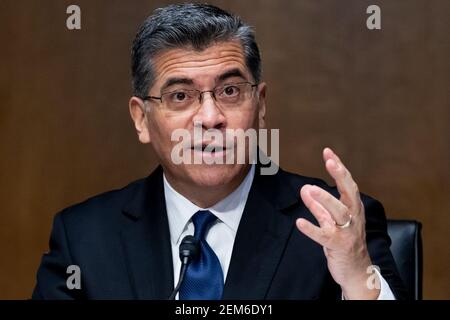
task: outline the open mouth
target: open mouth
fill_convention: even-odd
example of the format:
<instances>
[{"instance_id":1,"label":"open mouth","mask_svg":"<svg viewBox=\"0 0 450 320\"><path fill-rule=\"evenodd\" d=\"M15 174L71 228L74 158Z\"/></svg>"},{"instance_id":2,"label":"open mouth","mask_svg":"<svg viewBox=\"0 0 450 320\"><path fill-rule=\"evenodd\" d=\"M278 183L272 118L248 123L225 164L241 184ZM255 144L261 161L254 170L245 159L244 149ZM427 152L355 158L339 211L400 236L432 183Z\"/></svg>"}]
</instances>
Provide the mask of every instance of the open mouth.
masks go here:
<instances>
[{"instance_id":1,"label":"open mouth","mask_svg":"<svg viewBox=\"0 0 450 320\"><path fill-rule=\"evenodd\" d=\"M193 150L198 152L207 153L213 153L211 154L217 153L221 153L227 149L226 147L219 145L200 144L197 144L190 148Z\"/></svg>"}]
</instances>

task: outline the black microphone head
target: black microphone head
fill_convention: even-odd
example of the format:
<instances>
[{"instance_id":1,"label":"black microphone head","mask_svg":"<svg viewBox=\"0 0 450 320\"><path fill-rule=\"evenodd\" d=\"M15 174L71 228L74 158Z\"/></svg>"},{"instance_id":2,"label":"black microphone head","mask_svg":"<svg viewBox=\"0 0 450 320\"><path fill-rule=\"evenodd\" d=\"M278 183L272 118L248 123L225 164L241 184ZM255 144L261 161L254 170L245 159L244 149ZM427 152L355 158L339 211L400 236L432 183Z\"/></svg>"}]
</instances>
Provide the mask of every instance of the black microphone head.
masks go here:
<instances>
[{"instance_id":1,"label":"black microphone head","mask_svg":"<svg viewBox=\"0 0 450 320\"><path fill-rule=\"evenodd\" d=\"M183 239L180 245L179 250L179 254L180 258L183 263L193 260L194 260L198 257L200 253L199 244L197 240L191 235L186 235Z\"/></svg>"}]
</instances>

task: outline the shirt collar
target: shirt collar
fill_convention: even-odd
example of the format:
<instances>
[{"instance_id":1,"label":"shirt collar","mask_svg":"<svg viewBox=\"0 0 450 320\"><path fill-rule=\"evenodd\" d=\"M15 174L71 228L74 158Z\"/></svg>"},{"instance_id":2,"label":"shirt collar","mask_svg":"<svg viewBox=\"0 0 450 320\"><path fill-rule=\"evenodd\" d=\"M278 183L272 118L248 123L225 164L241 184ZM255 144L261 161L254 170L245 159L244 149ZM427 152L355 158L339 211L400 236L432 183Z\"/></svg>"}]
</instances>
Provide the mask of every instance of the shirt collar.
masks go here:
<instances>
[{"instance_id":1,"label":"shirt collar","mask_svg":"<svg viewBox=\"0 0 450 320\"><path fill-rule=\"evenodd\" d=\"M255 165L253 164L242 182L232 193L209 208L200 208L175 190L169 183L163 173L164 189L169 226L170 230L171 241L174 245L178 243L183 232L187 227L189 221L194 214L200 210L208 210L218 217L218 219L227 225L235 235L237 231L254 177Z\"/></svg>"}]
</instances>

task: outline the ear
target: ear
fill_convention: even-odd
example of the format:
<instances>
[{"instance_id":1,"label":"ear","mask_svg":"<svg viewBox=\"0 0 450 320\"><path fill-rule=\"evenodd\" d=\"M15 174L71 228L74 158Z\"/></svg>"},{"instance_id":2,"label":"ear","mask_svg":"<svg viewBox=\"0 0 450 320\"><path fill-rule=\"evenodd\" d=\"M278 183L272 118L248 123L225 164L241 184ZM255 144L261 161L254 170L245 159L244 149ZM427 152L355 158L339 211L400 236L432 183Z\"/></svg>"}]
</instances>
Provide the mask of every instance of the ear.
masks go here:
<instances>
[{"instance_id":1,"label":"ear","mask_svg":"<svg viewBox=\"0 0 450 320\"><path fill-rule=\"evenodd\" d=\"M129 108L130 114L135 126L138 136L139 141L145 144L151 141L149 132L148 127L148 122L146 116L145 108L145 104L143 100L138 97L134 96L129 99Z\"/></svg>"},{"instance_id":2,"label":"ear","mask_svg":"<svg viewBox=\"0 0 450 320\"><path fill-rule=\"evenodd\" d=\"M265 99L267 86L265 82L263 82L259 84L257 88L258 92L258 102L259 108L258 110L259 128L265 128L265 122L266 104Z\"/></svg>"}]
</instances>

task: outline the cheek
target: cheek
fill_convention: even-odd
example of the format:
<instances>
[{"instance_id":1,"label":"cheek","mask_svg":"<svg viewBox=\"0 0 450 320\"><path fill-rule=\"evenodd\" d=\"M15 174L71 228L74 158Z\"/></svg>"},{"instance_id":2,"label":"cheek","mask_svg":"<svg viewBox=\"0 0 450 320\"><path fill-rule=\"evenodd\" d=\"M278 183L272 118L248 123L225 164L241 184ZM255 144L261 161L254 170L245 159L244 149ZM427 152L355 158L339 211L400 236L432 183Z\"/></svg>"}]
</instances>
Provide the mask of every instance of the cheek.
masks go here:
<instances>
[{"instance_id":1,"label":"cheek","mask_svg":"<svg viewBox=\"0 0 450 320\"><path fill-rule=\"evenodd\" d=\"M173 132L177 129L186 128L186 122L178 118L173 117L169 117L159 114L153 113L149 118L149 131L152 142L155 148L159 150L164 150L169 149L178 141L171 141L171 137Z\"/></svg>"},{"instance_id":2,"label":"cheek","mask_svg":"<svg viewBox=\"0 0 450 320\"><path fill-rule=\"evenodd\" d=\"M242 129L255 128L258 124L258 113L256 109L250 109L252 110L247 110L238 112L234 114L230 114L228 117L228 125L227 127L235 129L241 128Z\"/></svg>"}]
</instances>

